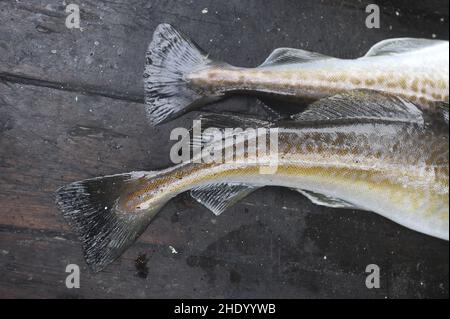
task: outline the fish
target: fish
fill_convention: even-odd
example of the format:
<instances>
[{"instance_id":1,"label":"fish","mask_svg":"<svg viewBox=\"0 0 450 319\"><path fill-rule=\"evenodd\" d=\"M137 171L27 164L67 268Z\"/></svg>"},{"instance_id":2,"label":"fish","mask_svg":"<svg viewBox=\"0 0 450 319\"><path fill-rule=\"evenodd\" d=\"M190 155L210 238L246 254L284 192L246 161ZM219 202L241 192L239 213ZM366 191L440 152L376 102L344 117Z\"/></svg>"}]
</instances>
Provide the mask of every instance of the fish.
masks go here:
<instances>
[{"instance_id":1,"label":"fish","mask_svg":"<svg viewBox=\"0 0 450 319\"><path fill-rule=\"evenodd\" d=\"M213 60L196 44L169 24L161 24L156 29L147 51L144 74L145 100L145 108L150 124L155 125L167 122L185 113L233 94L242 94L255 95L263 99L279 100L284 103L277 105L278 110L285 108L286 100L296 105L305 105L318 99L351 90L362 89L376 90L402 97L426 107L436 101L449 102L449 42L433 39L403 38L389 39L377 43L362 57L355 59L342 59L300 49L286 48L276 49L262 64L255 68L236 67L223 62ZM276 114L280 112L261 103Z\"/></svg>"},{"instance_id":2,"label":"fish","mask_svg":"<svg viewBox=\"0 0 450 319\"><path fill-rule=\"evenodd\" d=\"M164 205L179 194L186 192L216 215L220 215L230 207L258 189L268 186L279 186L295 190L316 204L336 208L345 208L373 212L413 230L445 240L449 240L449 115L448 104L440 102L429 108L424 108L406 99L374 91L358 90L338 94L312 103L304 111L288 119L266 120L233 114L204 114L199 118L201 138L186 137L193 147L201 147L202 152L191 152L188 159L160 171L140 171L79 181L60 188L56 193L56 202L64 217L78 235L82 243L87 264L95 271L100 270L120 256L145 230ZM211 161L205 154L220 154ZM239 128L228 134L222 134L230 128Z\"/></svg>"}]
</instances>

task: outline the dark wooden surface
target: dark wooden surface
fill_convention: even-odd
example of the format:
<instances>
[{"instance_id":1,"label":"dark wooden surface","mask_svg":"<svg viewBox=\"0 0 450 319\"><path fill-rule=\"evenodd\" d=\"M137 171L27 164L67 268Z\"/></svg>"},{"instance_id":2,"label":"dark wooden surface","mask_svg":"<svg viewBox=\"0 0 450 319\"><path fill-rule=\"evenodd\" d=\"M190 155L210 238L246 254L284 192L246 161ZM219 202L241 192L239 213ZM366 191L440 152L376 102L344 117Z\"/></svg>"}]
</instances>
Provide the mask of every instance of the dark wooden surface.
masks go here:
<instances>
[{"instance_id":1,"label":"dark wooden surface","mask_svg":"<svg viewBox=\"0 0 450 319\"><path fill-rule=\"evenodd\" d=\"M63 1L1 1L0 9L0 297L5 298L113 298L225 297L310 298L324 297L389 298L448 298L449 266L449 243L408 230L372 213L322 208L314 205L297 193L281 188L268 188L258 191L218 218L183 194L168 204L134 246L102 273L92 274L84 264L80 245L53 204L53 191L65 183L96 176L139 170L162 168L169 165L170 131L172 127L187 126L196 114L190 114L167 125L152 128L146 123L143 105L142 72L146 47L157 24L168 21L191 36L214 57L241 66L256 66L275 48L285 46L302 48L342 57L358 57L377 41L390 37L405 36L448 39L448 1L380 1L382 29L365 29L365 6L372 1L291 0L269 1L186 1L162 0L72 1L81 5L81 24L83 31L66 29ZM206 109L256 113L261 111L252 98L235 98ZM373 262L381 267L381 289L368 290L365 285L365 267ZM70 262L81 266L81 288L69 290L65 286L65 268ZM174 255L169 247L174 247L178 253Z\"/></svg>"}]
</instances>

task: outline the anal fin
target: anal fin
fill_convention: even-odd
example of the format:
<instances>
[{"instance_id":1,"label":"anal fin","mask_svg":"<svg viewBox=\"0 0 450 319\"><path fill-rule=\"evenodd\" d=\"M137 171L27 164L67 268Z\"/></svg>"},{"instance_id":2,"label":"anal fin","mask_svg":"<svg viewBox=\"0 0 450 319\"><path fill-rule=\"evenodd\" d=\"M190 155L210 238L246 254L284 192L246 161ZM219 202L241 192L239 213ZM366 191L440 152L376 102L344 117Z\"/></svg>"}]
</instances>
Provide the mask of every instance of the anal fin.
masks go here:
<instances>
[{"instance_id":1,"label":"anal fin","mask_svg":"<svg viewBox=\"0 0 450 319\"><path fill-rule=\"evenodd\" d=\"M191 190L191 196L201 204L213 212L217 216L223 213L227 209L259 188L260 187L256 187L238 183L220 183L216 184L209 184L198 187Z\"/></svg>"},{"instance_id":2,"label":"anal fin","mask_svg":"<svg viewBox=\"0 0 450 319\"><path fill-rule=\"evenodd\" d=\"M322 194L304 190L300 189L293 189L299 192L306 197L312 202L317 205L335 208L358 209L360 209L359 208L352 204L346 201L337 198Z\"/></svg>"}]
</instances>

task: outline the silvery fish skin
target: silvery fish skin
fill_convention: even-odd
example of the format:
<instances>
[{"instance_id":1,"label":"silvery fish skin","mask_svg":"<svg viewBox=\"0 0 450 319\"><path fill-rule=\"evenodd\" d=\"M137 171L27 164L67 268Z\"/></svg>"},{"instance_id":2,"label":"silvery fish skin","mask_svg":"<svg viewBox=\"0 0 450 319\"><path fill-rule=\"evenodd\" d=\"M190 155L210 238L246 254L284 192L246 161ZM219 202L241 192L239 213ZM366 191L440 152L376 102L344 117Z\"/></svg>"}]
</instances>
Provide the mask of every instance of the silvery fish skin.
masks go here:
<instances>
[{"instance_id":1,"label":"silvery fish skin","mask_svg":"<svg viewBox=\"0 0 450 319\"><path fill-rule=\"evenodd\" d=\"M158 124L172 119L192 109L231 94L251 94L259 96L270 96L293 101L314 100L349 90L360 89L367 89L380 91L403 97L424 106L436 101L449 102L449 41L406 38L385 40L373 46L365 56L351 60L341 59L299 49L281 48L274 51L263 64L255 68L241 68L214 61L191 41L167 24L161 24L156 30L147 53L147 62L144 74L148 117L151 123Z\"/></svg>"},{"instance_id":2,"label":"silvery fish skin","mask_svg":"<svg viewBox=\"0 0 450 319\"><path fill-rule=\"evenodd\" d=\"M374 212L406 227L445 240L449 240L449 147L448 104L438 104L425 110L405 99L370 91L355 91L316 101L304 112L287 121L272 122L230 115L204 115L201 119L203 129L213 127L265 128L252 137L246 130L233 136L231 140L250 145L251 140L265 136L265 143L254 144L258 149L257 153L247 151L232 155L233 161L199 162L197 157L168 169L156 172L138 172L104 177L73 183L57 191L57 203L82 240L88 264L95 270L101 269L120 255L145 229L157 212L172 198L188 190L192 197L218 215L247 195L263 186L281 186L297 190L315 203L331 207L359 209ZM211 138L203 146L207 153L229 147L230 137L222 139ZM276 158L271 151L274 131L277 137ZM247 139L235 139L240 136Z\"/></svg>"}]
</instances>

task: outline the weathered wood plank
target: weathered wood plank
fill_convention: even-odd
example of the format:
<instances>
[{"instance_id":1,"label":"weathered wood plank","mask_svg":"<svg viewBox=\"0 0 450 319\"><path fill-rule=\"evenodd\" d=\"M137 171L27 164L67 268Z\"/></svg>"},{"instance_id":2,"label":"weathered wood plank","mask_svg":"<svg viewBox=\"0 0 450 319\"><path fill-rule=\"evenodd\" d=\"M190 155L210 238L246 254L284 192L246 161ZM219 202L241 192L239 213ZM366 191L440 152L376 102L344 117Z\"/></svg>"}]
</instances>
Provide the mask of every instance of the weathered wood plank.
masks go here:
<instances>
[{"instance_id":1,"label":"weathered wood plank","mask_svg":"<svg viewBox=\"0 0 450 319\"><path fill-rule=\"evenodd\" d=\"M412 36L448 38L448 2L438 7L435 0L412 6L409 1L398 1L401 15L397 16L388 1L381 1L383 12L381 31L363 28L365 1L298 1L282 0L261 4L259 0L210 2L206 1L83 1L82 14L84 32L64 28L64 8L58 0L26 2L2 1L0 9L0 215L0 297L336 297L448 297L449 244L414 232L372 214L328 209L315 206L295 192L274 188L260 190L219 217L215 217L183 195L170 202L139 240L124 256L100 274L90 274L83 262L80 245L53 205L53 191L61 185L80 179L135 170L155 169L169 165L170 129L177 126L187 126L195 113L167 125L152 129L147 125L142 103L141 77L144 52L155 26L161 22L173 23L192 36L214 56L239 65L255 65L263 60L273 48L284 46L301 47L348 58L362 54L374 42L390 36ZM69 262L82 266L82 289L70 291L64 287L65 267ZM382 290L365 289L365 266L371 263L377 263L382 269ZM147 254L148 278L138 277L135 262L141 253ZM251 100L237 99L227 103L237 110L258 111ZM173 246L179 254L173 254L168 246ZM207 6L208 14L200 13Z\"/></svg>"},{"instance_id":2,"label":"weathered wood plank","mask_svg":"<svg viewBox=\"0 0 450 319\"><path fill-rule=\"evenodd\" d=\"M259 191L220 217L215 217L184 195L171 201L136 244L126 255L101 274L91 274L85 268L79 244L65 224L53 203L53 191L65 183L85 178L134 170L151 169L169 165L169 127L151 128L147 125L141 104L44 88L14 84L0 84L1 105L0 162L0 264L6 275L0 278L0 295L6 297L209 297L341 297L345 296L362 297L440 297L448 295L448 243L413 232L372 214L328 209L317 207L295 192L274 188ZM77 263L84 268L83 290L68 290L61 284L66 263ZM365 266L376 262L384 271L383 290L368 291L364 286ZM149 273L146 282L136 278L134 262L140 253L146 253L149 260ZM170 125L187 125L189 116ZM169 246L174 247L180 253L172 257Z\"/></svg>"},{"instance_id":3,"label":"weathered wood plank","mask_svg":"<svg viewBox=\"0 0 450 319\"><path fill-rule=\"evenodd\" d=\"M332 236L322 230L324 222L308 217L308 223L321 225L317 228L311 227L309 233L302 235L288 226L279 230L282 219L262 215L259 220L224 233L220 238L203 248L191 243L176 245L177 254L173 254L168 245L139 243L126 252L120 260L99 274L92 274L83 263L78 243L73 237L64 233L0 228L0 265L4 274L0 278L0 297L115 298L190 298L195 297L212 298L245 298L249 297L272 298L350 297L359 298L445 297L448 293L448 258L439 254L449 246L442 242L426 247L403 247L398 251L397 239L376 239L361 246L361 240L355 241L353 235L365 235L348 228L348 219L353 218L352 214L347 213L340 217L329 216L329 225L340 226L349 233ZM382 269L382 290L369 290L364 286L365 274L360 265L376 261ZM65 267L69 264L81 265L81 289L67 289L65 285ZM137 258L144 258L144 264L136 268ZM401 243L410 242L411 237L405 236L400 239ZM201 228L187 222L187 226L196 228L197 237ZM212 224L207 227L212 231L219 229ZM319 240L313 236L324 236L327 240ZM298 240L288 239L297 233ZM322 253L329 253L325 260ZM412 238L417 245L422 243ZM182 220L191 219L181 216ZM351 222L352 226L359 223Z\"/></svg>"}]
</instances>

